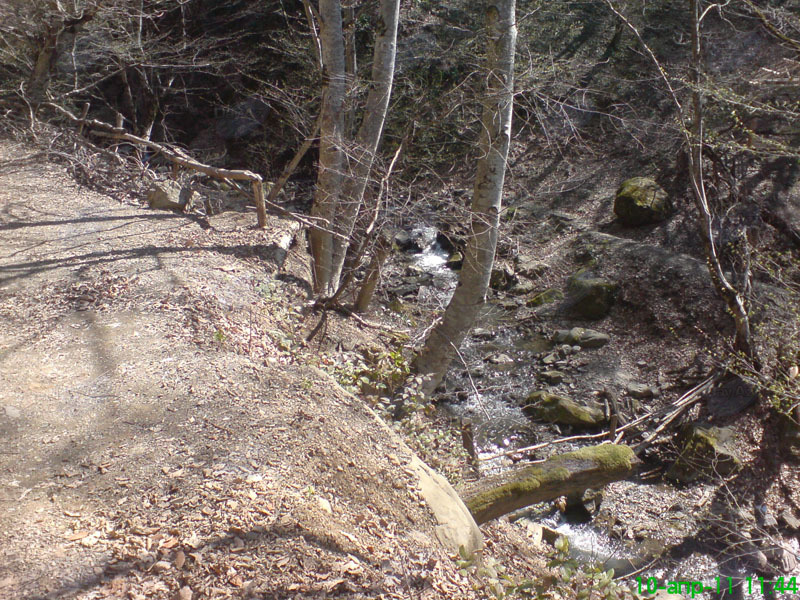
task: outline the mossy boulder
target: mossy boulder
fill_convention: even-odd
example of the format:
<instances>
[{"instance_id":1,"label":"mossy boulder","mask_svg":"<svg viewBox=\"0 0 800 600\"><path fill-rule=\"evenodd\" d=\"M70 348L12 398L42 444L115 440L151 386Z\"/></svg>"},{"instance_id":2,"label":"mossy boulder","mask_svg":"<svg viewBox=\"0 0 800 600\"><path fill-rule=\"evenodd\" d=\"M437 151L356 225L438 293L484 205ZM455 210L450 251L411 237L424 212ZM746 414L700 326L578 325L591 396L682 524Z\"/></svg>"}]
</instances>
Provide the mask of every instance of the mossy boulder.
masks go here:
<instances>
[{"instance_id":1,"label":"mossy boulder","mask_svg":"<svg viewBox=\"0 0 800 600\"><path fill-rule=\"evenodd\" d=\"M728 428L709 427L696 425L691 425L683 431L681 437L683 441L683 448L680 455L667 472L667 477L676 481L687 483L703 477L709 477L717 475L725 477L741 469L741 462L731 447L732 433Z\"/></svg>"},{"instance_id":2,"label":"mossy boulder","mask_svg":"<svg viewBox=\"0 0 800 600\"><path fill-rule=\"evenodd\" d=\"M553 423L581 427L595 427L602 424L606 421L603 411L598 408L583 406L573 400L544 391L537 391L532 393L527 397L523 412L532 418Z\"/></svg>"},{"instance_id":3,"label":"mossy boulder","mask_svg":"<svg viewBox=\"0 0 800 600\"><path fill-rule=\"evenodd\" d=\"M621 224L628 226L637 226L661 222L667 218L671 210L671 204L665 191L652 179L643 177L635 177L622 182L616 194L614 204L614 212Z\"/></svg>"},{"instance_id":4,"label":"mossy boulder","mask_svg":"<svg viewBox=\"0 0 800 600\"><path fill-rule=\"evenodd\" d=\"M614 303L618 286L615 282L599 277L592 276L586 273L580 273L571 277L567 286L567 310L570 315L577 318L596 320L606 317L609 313Z\"/></svg>"}]
</instances>

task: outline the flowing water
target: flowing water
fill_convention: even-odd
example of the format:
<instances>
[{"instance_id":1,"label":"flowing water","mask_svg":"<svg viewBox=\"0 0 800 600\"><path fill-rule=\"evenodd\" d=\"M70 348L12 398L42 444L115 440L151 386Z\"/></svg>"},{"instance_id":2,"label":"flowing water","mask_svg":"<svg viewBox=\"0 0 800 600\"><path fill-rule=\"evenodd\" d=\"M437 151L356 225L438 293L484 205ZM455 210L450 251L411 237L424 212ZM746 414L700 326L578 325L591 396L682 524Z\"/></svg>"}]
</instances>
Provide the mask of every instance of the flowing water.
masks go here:
<instances>
[{"instance_id":1,"label":"flowing water","mask_svg":"<svg viewBox=\"0 0 800 600\"><path fill-rule=\"evenodd\" d=\"M534 423L523 414L520 406L542 369L541 356L548 353L555 357L555 367L582 371L584 362L568 349L556 347L537 327L536 321L520 322L506 306L490 303L483 312L476 327L464 345L446 381L446 407L457 419L471 421L482 472L486 474L507 468L522 457L508 456L511 450L556 439L572 433L555 425ZM707 587L715 587L715 577L732 577L741 582L746 575L738 563L709 555L700 543L692 540L700 533L690 510L675 511L674 506L681 506L682 492L667 483L652 484L634 478L607 486L601 508L589 522L575 522L548 504L534 507L521 516L521 521L537 522L568 538L572 555L580 560L613 569L632 585L638 575L644 582L653 577L660 581L703 581ZM419 228L411 234L428 241L420 251L406 256L406 273L418 277L417 301L426 308L445 308L459 276L447 266L449 255L437 242L433 228ZM628 519L613 531L599 522L612 511L617 516L628 514ZM580 442L558 444L557 453L580 448ZM741 587L732 595L711 595L725 598L760 597L755 593L742 595ZM635 532L638 521L646 523L647 535ZM530 458L544 458L555 451L550 448Z\"/></svg>"}]
</instances>

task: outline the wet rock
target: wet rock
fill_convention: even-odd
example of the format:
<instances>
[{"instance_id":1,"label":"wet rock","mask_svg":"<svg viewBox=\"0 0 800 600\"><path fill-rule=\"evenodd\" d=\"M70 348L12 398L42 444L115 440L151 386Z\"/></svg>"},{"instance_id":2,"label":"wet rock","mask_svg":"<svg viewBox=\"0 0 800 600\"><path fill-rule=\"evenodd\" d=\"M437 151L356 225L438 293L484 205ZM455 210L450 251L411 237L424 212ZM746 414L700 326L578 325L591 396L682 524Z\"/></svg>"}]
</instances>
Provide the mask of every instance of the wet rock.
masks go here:
<instances>
[{"instance_id":1,"label":"wet rock","mask_svg":"<svg viewBox=\"0 0 800 600\"><path fill-rule=\"evenodd\" d=\"M569 330L557 330L552 338L555 343L563 343L576 345L582 348L592 349L602 347L610 341L610 336L604 333L590 329L585 329L580 327L576 327Z\"/></svg>"},{"instance_id":2,"label":"wet rock","mask_svg":"<svg viewBox=\"0 0 800 600\"><path fill-rule=\"evenodd\" d=\"M614 202L614 212L621 224L628 226L637 226L661 222L667 218L671 209L670 203L666 192L652 179L640 177L636 177L624 181L620 186L616 194Z\"/></svg>"},{"instance_id":3,"label":"wet rock","mask_svg":"<svg viewBox=\"0 0 800 600\"><path fill-rule=\"evenodd\" d=\"M410 231L398 231L394 237L394 243L400 251L416 254L423 252L432 246L436 242L437 231L434 227L424 226L414 228Z\"/></svg>"},{"instance_id":4,"label":"wet rock","mask_svg":"<svg viewBox=\"0 0 800 600\"><path fill-rule=\"evenodd\" d=\"M496 336L496 332L487 329L481 328L475 328L472 332L472 337L476 339L486 341L494 339Z\"/></svg>"},{"instance_id":5,"label":"wet rock","mask_svg":"<svg viewBox=\"0 0 800 600\"><path fill-rule=\"evenodd\" d=\"M580 427L595 427L605 422L603 411L595 407L583 406L570 399L543 391L537 391L532 393L527 397L523 412L532 418L558 424L569 425Z\"/></svg>"},{"instance_id":6,"label":"wet rock","mask_svg":"<svg viewBox=\"0 0 800 600\"><path fill-rule=\"evenodd\" d=\"M460 270L463 265L463 255L459 252L454 252L446 262L445 267L452 270Z\"/></svg>"},{"instance_id":7,"label":"wet rock","mask_svg":"<svg viewBox=\"0 0 800 600\"><path fill-rule=\"evenodd\" d=\"M549 288L534 295L526 301L526 306L533 308L558 301L564 298L564 294L559 290L553 288Z\"/></svg>"},{"instance_id":8,"label":"wet rock","mask_svg":"<svg viewBox=\"0 0 800 600\"><path fill-rule=\"evenodd\" d=\"M586 273L579 273L570 278L567 288L567 310L570 315L579 318L594 320L601 319L608 315L614 303L617 290L617 284L604 278L592 276Z\"/></svg>"},{"instance_id":9,"label":"wet rock","mask_svg":"<svg viewBox=\"0 0 800 600\"><path fill-rule=\"evenodd\" d=\"M702 477L721 476L729 475L741 468L741 461L735 454L731 447L732 431L728 428L709 427L701 426L695 424L686 428L681 436L683 440L683 449L679 457L666 473L668 478L681 482L692 482Z\"/></svg>"},{"instance_id":10,"label":"wet rock","mask_svg":"<svg viewBox=\"0 0 800 600\"><path fill-rule=\"evenodd\" d=\"M627 387L627 393L632 397L638 399L649 399L656 396L656 391L646 384L638 383L630 383Z\"/></svg>"},{"instance_id":11,"label":"wet rock","mask_svg":"<svg viewBox=\"0 0 800 600\"><path fill-rule=\"evenodd\" d=\"M508 366L513 365L515 361L512 357L507 354L503 353L500 353L490 356L487 360L489 363L500 366Z\"/></svg>"}]
</instances>

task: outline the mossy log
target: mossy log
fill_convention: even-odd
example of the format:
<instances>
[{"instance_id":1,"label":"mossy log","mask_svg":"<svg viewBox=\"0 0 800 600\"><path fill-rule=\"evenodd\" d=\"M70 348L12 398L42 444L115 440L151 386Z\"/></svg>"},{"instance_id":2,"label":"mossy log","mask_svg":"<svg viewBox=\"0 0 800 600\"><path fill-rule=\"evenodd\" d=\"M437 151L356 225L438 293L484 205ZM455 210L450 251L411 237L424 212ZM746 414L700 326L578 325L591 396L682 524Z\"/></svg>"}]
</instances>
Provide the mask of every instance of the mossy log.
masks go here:
<instances>
[{"instance_id":1,"label":"mossy log","mask_svg":"<svg viewBox=\"0 0 800 600\"><path fill-rule=\"evenodd\" d=\"M543 463L519 468L480 480L461 495L478 525L484 523L518 509L561 496L583 491L588 488L597 488L611 482L623 479L631 473L637 461L632 449L625 445L603 444L552 457Z\"/></svg>"}]
</instances>

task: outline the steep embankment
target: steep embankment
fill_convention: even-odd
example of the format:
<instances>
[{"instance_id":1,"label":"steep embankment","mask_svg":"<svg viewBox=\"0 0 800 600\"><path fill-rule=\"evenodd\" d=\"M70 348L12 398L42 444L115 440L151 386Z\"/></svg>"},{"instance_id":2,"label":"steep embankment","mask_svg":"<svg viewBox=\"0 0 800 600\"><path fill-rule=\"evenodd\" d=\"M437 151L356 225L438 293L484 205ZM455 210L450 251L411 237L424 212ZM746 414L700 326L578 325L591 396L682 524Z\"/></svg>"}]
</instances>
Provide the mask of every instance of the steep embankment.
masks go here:
<instances>
[{"instance_id":1,"label":"steep embankment","mask_svg":"<svg viewBox=\"0 0 800 600\"><path fill-rule=\"evenodd\" d=\"M62 170L29 149L5 142L0 145L0 431L0 594L3 598L174 597L284 597L344 594L353 597L472 597L472 589L436 536L437 522L422 495L411 452L357 400L286 347L301 322L292 308L303 301L304 258L300 250L283 251L276 242L292 238L293 223L273 219L265 232L253 229L254 215L235 211L213 217L210 229L183 215L147 210L77 187Z\"/></svg>"}]
</instances>

